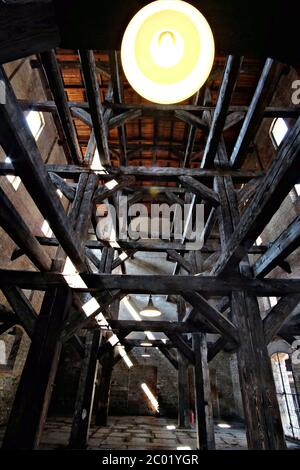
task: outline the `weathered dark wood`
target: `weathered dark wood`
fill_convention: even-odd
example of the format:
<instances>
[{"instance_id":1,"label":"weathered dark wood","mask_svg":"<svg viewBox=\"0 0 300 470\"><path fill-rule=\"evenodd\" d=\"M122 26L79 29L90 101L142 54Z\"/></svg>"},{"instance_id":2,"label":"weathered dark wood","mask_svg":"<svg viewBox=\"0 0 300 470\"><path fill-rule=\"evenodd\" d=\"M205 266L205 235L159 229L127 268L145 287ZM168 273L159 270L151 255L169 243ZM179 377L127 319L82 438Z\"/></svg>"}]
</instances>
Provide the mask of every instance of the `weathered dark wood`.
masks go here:
<instances>
[{"instance_id":1,"label":"weathered dark wood","mask_svg":"<svg viewBox=\"0 0 300 470\"><path fill-rule=\"evenodd\" d=\"M113 103L104 102L103 106L109 108L115 109L121 112L125 112L133 110L140 110L143 115L152 115L157 112L164 113L168 118L168 114L173 113L177 110L184 111L188 111L201 113L205 111L215 112L216 107L211 105L189 104L191 105L174 105L136 104L125 104L117 105ZM274 118L278 117L287 118L298 118L300 114L299 107L266 107L262 115L267 118ZM26 100L19 100L21 107L25 110L35 110L45 112L50 112L54 113L56 109L54 101L44 101L42 102ZM228 109L228 117L232 113L241 113L245 114L249 111L249 106L230 106ZM69 108L80 108L89 111L89 106L87 102L68 102Z\"/></svg>"},{"instance_id":2,"label":"weathered dark wood","mask_svg":"<svg viewBox=\"0 0 300 470\"><path fill-rule=\"evenodd\" d=\"M113 90L113 100L115 104L121 104L123 99L123 94L122 83L120 77L118 51L110 51L109 57L111 74L111 79ZM119 143L120 155L120 164L126 165L127 157L127 143L126 126L123 124L119 125L117 130L118 132Z\"/></svg>"},{"instance_id":3,"label":"weathered dark wood","mask_svg":"<svg viewBox=\"0 0 300 470\"><path fill-rule=\"evenodd\" d=\"M13 285L11 286L3 286L1 289L8 302L18 318L20 323L30 338L32 337L34 331L36 320L36 314L31 304L21 289Z\"/></svg>"},{"instance_id":4,"label":"weathered dark wood","mask_svg":"<svg viewBox=\"0 0 300 470\"><path fill-rule=\"evenodd\" d=\"M59 65L56 58L55 51L53 50L48 52L44 52L40 54L42 64L53 96L62 125L66 141L68 145L73 163L78 164L82 161L82 155L75 128L67 101L67 97L64 88L64 84Z\"/></svg>"},{"instance_id":5,"label":"weathered dark wood","mask_svg":"<svg viewBox=\"0 0 300 470\"><path fill-rule=\"evenodd\" d=\"M181 176L180 178L179 176L179 181L192 192L198 196L202 199L211 204L212 206L216 207L220 204L219 199L217 193L216 193L212 190L200 182L189 176Z\"/></svg>"},{"instance_id":6,"label":"weathered dark wood","mask_svg":"<svg viewBox=\"0 0 300 470\"><path fill-rule=\"evenodd\" d=\"M241 210L243 210L245 205L250 201L259 187L260 183L258 180L254 179L246 183L244 187L237 192L238 202L240 211Z\"/></svg>"},{"instance_id":7,"label":"weathered dark wood","mask_svg":"<svg viewBox=\"0 0 300 470\"><path fill-rule=\"evenodd\" d=\"M294 220L281 234L271 245L267 251L254 263L253 270L254 276L259 277L263 277L270 273L271 271L300 246L300 216L297 216Z\"/></svg>"},{"instance_id":8,"label":"weathered dark wood","mask_svg":"<svg viewBox=\"0 0 300 470\"><path fill-rule=\"evenodd\" d=\"M5 333L13 327L18 323L17 318L16 316L15 318L11 318L6 320L5 322L1 322L0 327L0 336Z\"/></svg>"},{"instance_id":9,"label":"weathered dark wood","mask_svg":"<svg viewBox=\"0 0 300 470\"><path fill-rule=\"evenodd\" d=\"M192 335L193 343L193 349L195 358L194 371L195 393L196 426L197 432L197 449L202 450L210 450L215 449L214 429L213 414L212 410L211 393L207 356L207 345L205 335L201 334L194 334Z\"/></svg>"},{"instance_id":10,"label":"weathered dark wood","mask_svg":"<svg viewBox=\"0 0 300 470\"><path fill-rule=\"evenodd\" d=\"M2 64L57 47L60 43L60 35L54 7L52 0L44 1L38 2L11 2L11 5L5 4L8 2L1 2L0 21L0 41L1 45L0 58L0 63Z\"/></svg>"},{"instance_id":11,"label":"weathered dark wood","mask_svg":"<svg viewBox=\"0 0 300 470\"><path fill-rule=\"evenodd\" d=\"M60 190L65 197L70 201L73 201L75 197L76 190L75 190L74 186L71 185L65 182L63 178L62 178L58 175L54 173L49 172L49 175L52 181L58 190Z\"/></svg>"},{"instance_id":12,"label":"weathered dark wood","mask_svg":"<svg viewBox=\"0 0 300 470\"><path fill-rule=\"evenodd\" d=\"M87 96L89 104L92 121L100 159L102 164L110 164L110 155L107 137L107 130L104 118L104 112L101 100L99 86L97 78L97 75L95 59L93 51L89 50L80 50L80 58L84 79Z\"/></svg>"},{"instance_id":13,"label":"weathered dark wood","mask_svg":"<svg viewBox=\"0 0 300 470\"><path fill-rule=\"evenodd\" d=\"M135 182L135 177L133 176L129 176L125 177L126 176L118 178L117 182L118 184L111 189L109 189L105 186L98 188L95 194L94 199L95 204L99 204L109 197L111 196L125 187L129 187L129 186L134 184Z\"/></svg>"},{"instance_id":14,"label":"weathered dark wood","mask_svg":"<svg viewBox=\"0 0 300 470\"><path fill-rule=\"evenodd\" d=\"M256 296L251 296L248 291L232 292L230 317L237 329L239 346L237 350L237 356L238 366L244 409L248 447L252 449L279 449L285 447L285 443L271 364L264 336L263 325ZM231 178L216 178L215 183L218 187L222 210L220 220L220 235L222 248L226 251L230 238L238 229L240 218L236 194ZM247 257L243 262L231 268L230 277L240 272L243 277L250 279L252 275ZM224 147L221 157L224 162L229 161Z\"/></svg>"},{"instance_id":15,"label":"weathered dark wood","mask_svg":"<svg viewBox=\"0 0 300 470\"><path fill-rule=\"evenodd\" d=\"M161 352L174 368L177 370L179 369L178 360L176 360L174 356L173 356L169 350L162 345L158 346L158 347Z\"/></svg>"},{"instance_id":16,"label":"weathered dark wood","mask_svg":"<svg viewBox=\"0 0 300 470\"><path fill-rule=\"evenodd\" d=\"M216 331L209 328L201 329L197 326L195 326L187 322L173 322L158 320L160 321L149 320L145 320L138 322L131 320L111 320L110 325L113 330L141 331L164 332L191 333L189 332L207 332L211 333Z\"/></svg>"},{"instance_id":17,"label":"weathered dark wood","mask_svg":"<svg viewBox=\"0 0 300 470\"><path fill-rule=\"evenodd\" d=\"M269 103L273 96L283 71L283 65L275 62L271 59L267 59L261 76L241 130L230 159L231 166L236 168L241 166L244 161L248 148L260 125L264 114L264 110Z\"/></svg>"},{"instance_id":18,"label":"weathered dark wood","mask_svg":"<svg viewBox=\"0 0 300 470\"><path fill-rule=\"evenodd\" d=\"M169 338L175 348L177 348L180 353L187 359L189 363L194 364L195 360L193 351L189 344L184 340L183 336L178 333L174 332L166 332L166 334Z\"/></svg>"},{"instance_id":19,"label":"weathered dark wood","mask_svg":"<svg viewBox=\"0 0 300 470\"><path fill-rule=\"evenodd\" d=\"M206 122L202 119L200 118L188 111L180 110L175 110L174 114L175 114L176 118L194 127L202 130L207 132L208 130L208 126Z\"/></svg>"},{"instance_id":20,"label":"weathered dark wood","mask_svg":"<svg viewBox=\"0 0 300 470\"><path fill-rule=\"evenodd\" d=\"M193 267L190 262L178 253L177 251L168 249L170 250L167 250L167 253L170 258L178 263L183 268L189 273L193 274L194 270Z\"/></svg>"},{"instance_id":21,"label":"weathered dark wood","mask_svg":"<svg viewBox=\"0 0 300 470\"><path fill-rule=\"evenodd\" d=\"M91 220L94 201L93 200L96 188L98 181L97 175L93 174L88 177L86 184L84 193L81 201L80 210L76 222L75 230L80 242L79 248L82 252L86 241L88 237L88 230L91 224Z\"/></svg>"},{"instance_id":22,"label":"weathered dark wood","mask_svg":"<svg viewBox=\"0 0 300 470\"><path fill-rule=\"evenodd\" d=\"M212 361L217 354L222 350L223 350L227 343L227 340L223 337L222 336L219 338L213 343L208 346L207 357L208 362Z\"/></svg>"},{"instance_id":23,"label":"weathered dark wood","mask_svg":"<svg viewBox=\"0 0 300 470\"><path fill-rule=\"evenodd\" d=\"M223 314L219 312L211 305L199 294L196 292L185 292L183 295L184 297L194 308L186 318L185 321L193 323L197 321L197 314L198 312L206 318L221 334L226 336L228 340L238 344L238 337L236 328Z\"/></svg>"},{"instance_id":24,"label":"weathered dark wood","mask_svg":"<svg viewBox=\"0 0 300 470\"><path fill-rule=\"evenodd\" d=\"M203 158L201 162L201 168L213 168L214 164L214 160L218 149L219 143L225 124L226 118L232 95L234 91L238 76L241 64L241 57L228 56L226 65L219 93L215 111L214 112L206 145Z\"/></svg>"},{"instance_id":25,"label":"weathered dark wood","mask_svg":"<svg viewBox=\"0 0 300 470\"><path fill-rule=\"evenodd\" d=\"M1 208L0 213L0 225L7 233L10 237L23 251L38 269L45 270L49 270L51 266L51 260L47 253L43 249L31 232L29 228L20 215L14 206L10 201L1 187L0 190L0 204Z\"/></svg>"},{"instance_id":26,"label":"weathered dark wood","mask_svg":"<svg viewBox=\"0 0 300 470\"><path fill-rule=\"evenodd\" d=\"M204 178L211 178L217 176L232 176L236 182L240 182L251 179L251 177L257 177L261 178L265 174L262 172L254 172L250 171L244 172L240 170L232 171L234 170L217 170L195 169L182 168L160 167L139 167L129 166L127 167L109 168L110 174L131 175L138 177L156 178L161 177L191 177L199 179Z\"/></svg>"},{"instance_id":27,"label":"weathered dark wood","mask_svg":"<svg viewBox=\"0 0 300 470\"><path fill-rule=\"evenodd\" d=\"M94 400L95 385L98 368L97 353L101 336L100 331L96 331L88 332L85 341L85 353L81 368L78 388L77 393L74 413L71 434L69 443L69 447L73 449L85 449L87 445Z\"/></svg>"},{"instance_id":28,"label":"weathered dark wood","mask_svg":"<svg viewBox=\"0 0 300 470\"><path fill-rule=\"evenodd\" d=\"M121 290L125 293L137 293L180 294L186 291L200 291L204 294L210 296L220 296L227 295L232 291L246 291L259 297L275 296L279 297L283 295L294 294L300 291L300 279L251 279L233 276L229 279L211 276L183 276L153 275L137 275L89 274L82 273L81 276L88 287L73 287L74 292L96 292L105 289L117 291ZM0 287L8 285L16 285L25 289L46 290L52 287L58 287L66 285L63 275L58 273L43 273L24 271L0 269Z\"/></svg>"},{"instance_id":29,"label":"weathered dark wood","mask_svg":"<svg viewBox=\"0 0 300 470\"><path fill-rule=\"evenodd\" d=\"M108 415L110 394L111 380L113 369L114 353L114 349L110 349L106 354L105 358L103 358L102 363L101 373L98 394L98 401L95 419L96 426L107 426Z\"/></svg>"},{"instance_id":30,"label":"weathered dark wood","mask_svg":"<svg viewBox=\"0 0 300 470\"><path fill-rule=\"evenodd\" d=\"M287 137L279 151L277 156L273 161L267 175L247 208L243 214L240 221L229 242L214 270L214 274L220 274L225 271L228 267L234 265L245 256L248 250L254 243L272 217L279 207L285 197L296 182L298 177L300 164L299 160L300 148L300 119L298 119L294 127Z\"/></svg>"},{"instance_id":31,"label":"weathered dark wood","mask_svg":"<svg viewBox=\"0 0 300 470\"><path fill-rule=\"evenodd\" d=\"M121 114L115 116L111 118L108 122L108 128L111 129L118 127L121 127L128 122L132 121L139 118L142 114L141 110L137 109L137 110L132 109Z\"/></svg>"},{"instance_id":32,"label":"weathered dark wood","mask_svg":"<svg viewBox=\"0 0 300 470\"><path fill-rule=\"evenodd\" d=\"M101 179L106 180L110 180L114 177L125 175L126 176L130 176L150 178L162 178L168 180L173 180L180 176L191 176L198 179L203 180L217 176L231 176L235 182L240 183L246 182L254 178L258 178L260 179L266 174L262 171L234 170L207 170L183 168L159 167L155 168L147 167L140 167L130 166L128 167L107 167L107 173L102 171L101 175ZM51 165L49 164L44 166L46 171L55 173L62 178L77 179L81 173L94 173L94 171L89 168L72 165ZM11 163L0 162L0 175L15 175L16 171ZM101 173L101 168L98 169Z\"/></svg>"},{"instance_id":33,"label":"weathered dark wood","mask_svg":"<svg viewBox=\"0 0 300 470\"><path fill-rule=\"evenodd\" d=\"M71 110L71 112L73 116L74 117L81 120L82 122L92 129L93 128L93 124L91 116L85 109L80 108L76 107L72 107Z\"/></svg>"},{"instance_id":34,"label":"weathered dark wood","mask_svg":"<svg viewBox=\"0 0 300 470\"><path fill-rule=\"evenodd\" d=\"M264 320L263 325L265 334L265 338L267 345L273 339L280 330L282 326L286 321L293 311L296 308L300 301L300 294L295 295L282 297L274 307L270 311Z\"/></svg>"},{"instance_id":35,"label":"weathered dark wood","mask_svg":"<svg viewBox=\"0 0 300 470\"><path fill-rule=\"evenodd\" d=\"M237 326L240 337L240 346L237 351L238 365L241 384L241 388L247 425L246 429L249 449L281 449L285 448L285 442L277 399L273 375L270 361L264 336L264 332L259 310L257 304L255 305L250 297L241 292L232 292L232 310L233 320Z\"/></svg>"},{"instance_id":36,"label":"weathered dark wood","mask_svg":"<svg viewBox=\"0 0 300 470\"><path fill-rule=\"evenodd\" d=\"M76 236L74 232L69 229L67 219L62 205L55 188L46 170L35 141L28 127L23 113L18 105L15 95L2 67L0 70L0 79L6 84L6 106L0 106L0 117L1 121L0 136L0 141L3 148L7 155L9 155L18 174L21 178L26 188L44 217L48 221L51 228L58 238L65 251L79 270L83 270L85 266L84 258L78 250Z\"/></svg>"},{"instance_id":37,"label":"weathered dark wood","mask_svg":"<svg viewBox=\"0 0 300 470\"><path fill-rule=\"evenodd\" d=\"M61 348L61 345L58 339L62 326L71 304L71 299L70 290L62 289L49 290L45 296L40 313L38 317L34 331L30 348L20 381L4 438L3 445L3 449L33 449L38 446L40 437L40 424L49 404L50 397ZM38 376L39 380L35 380Z\"/></svg>"}]
</instances>

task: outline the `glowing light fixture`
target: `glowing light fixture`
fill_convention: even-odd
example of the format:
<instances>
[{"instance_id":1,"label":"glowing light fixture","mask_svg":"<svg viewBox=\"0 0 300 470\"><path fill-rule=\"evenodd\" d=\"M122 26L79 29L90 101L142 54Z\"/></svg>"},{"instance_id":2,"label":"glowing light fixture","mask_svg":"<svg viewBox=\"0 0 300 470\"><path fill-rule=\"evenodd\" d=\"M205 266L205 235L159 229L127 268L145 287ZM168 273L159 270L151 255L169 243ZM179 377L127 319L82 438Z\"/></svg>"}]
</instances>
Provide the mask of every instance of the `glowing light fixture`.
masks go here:
<instances>
[{"instance_id":1,"label":"glowing light fixture","mask_svg":"<svg viewBox=\"0 0 300 470\"><path fill-rule=\"evenodd\" d=\"M160 310L156 307L154 305L152 300L152 296L150 295L148 304L140 313L141 316L148 317L157 317L161 315L161 314Z\"/></svg>"},{"instance_id":2,"label":"glowing light fixture","mask_svg":"<svg viewBox=\"0 0 300 470\"><path fill-rule=\"evenodd\" d=\"M226 423L219 423L217 426L220 428L224 429L228 429L232 427L228 424Z\"/></svg>"},{"instance_id":3,"label":"glowing light fixture","mask_svg":"<svg viewBox=\"0 0 300 470\"><path fill-rule=\"evenodd\" d=\"M144 342L143 342L139 344L142 346L145 347L152 347L152 343Z\"/></svg>"},{"instance_id":4,"label":"glowing light fixture","mask_svg":"<svg viewBox=\"0 0 300 470\"><path fill-rule=\"evenodd\" d=\"M196 93L202 86L208 77L212 67L215 53L214 39L210 26L202 14L194 7L188 3L181 0L157 0L147 5L138 12L130 22L124 34L121 47L121 58L124 72L128 81L137 92L147 100L158 103L167 104L181 102Z\"/></svg>"}]
</instances>

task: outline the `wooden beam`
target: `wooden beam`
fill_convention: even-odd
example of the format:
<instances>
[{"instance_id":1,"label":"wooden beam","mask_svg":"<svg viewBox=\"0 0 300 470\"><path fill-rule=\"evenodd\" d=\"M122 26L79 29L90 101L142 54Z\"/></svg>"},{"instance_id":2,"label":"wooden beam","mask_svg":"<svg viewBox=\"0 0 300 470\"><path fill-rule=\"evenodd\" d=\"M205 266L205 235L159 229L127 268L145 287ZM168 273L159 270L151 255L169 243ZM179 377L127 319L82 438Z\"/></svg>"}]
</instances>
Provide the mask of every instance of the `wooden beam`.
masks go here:
<instances>
[{"instance_id":1,"label":"wooden beam","mask_svg":"<svg viewBox=\"0 0 300 470\"><path fill-rule=\"evenodd\" d=\"M129 166L127 167L108 167L105 173L100 167L99 170L99 176L104 180L109 180L114 177L123 176L133 176L141 178L162 178L168 180L173 180L181 176L190 176L204 181L208 178L210 179L216 176L230 176L238 183L243 183L255 178L262 179L265 175L265 173L260 171L224 170L207 170L183 168L161 167L141 167ZM44 166L46 171L55 173L62 178L77 180L82 173L93 173L96 171L85 167L70 165L49 165L49 164ZM9 163L0 162L0 175L15 175L16 171L13 165Z\"/></svg>"},{"instance_id":2,"label":"wooden beam","mask_svg":"<svg viewBox=\"0 0 300 470\"><path fill-rule=\"evenodd\" d=\"M270 311L266 317L263 322L264 331L267 344L272 341L281 328L289 317L300 302L300 294L295 295L282 297L274 307Z\"/></svg>"},{"instance_id":3,"label":"wooden beam","mask_svg":"<svg viewBox=\"0 0 300 470\"><path fill-rule=\"evenodd\" d=\"M50 175L51 180L58 190L62 191L61 192L69 201L73 201L75 197L75 193L76 193L75 187L65 182L65 180L58 175L54 173L49 172L49 177Z\"/></svg>"},{"instance_id":4,"label":"wooden beam","mask_svg":"<svg viewBox=\"0 0 300 470\"><path fill-rule=\"evenodd\" d=\"M1 45L0 56L0 64L6 63L47 50L58 47L60 43L60 35L54 7L52 0L41 2L9 2L1 2L0 23L0 41Z\"/></svg>"},{"instance_id":5,"label":"wooden beam","mask_svg":"<svg viewBox=\"0 0 300 470\"><path fill-rule=\"evenodd\" d=\"M1 288L2 291L8 302L15 313L20 323L30 338L32 337L34 331L36 320L36 314L31 304L25 295L22 290L15 286L6 286Z\"/></svg>"},{"instance_id":6,"label":"wooden beam","mask_svg":"<svg viewBox=\"0 0 300 470\"><path fill-rule=\"evenodd\" d=\"M226 65L215 109L212 120L203 158L201 162L201 168L213 168L214 164L214 160L218 149L220 140L223 132L230 103L232 95L234 91L238 77L241 65L241 57L228 56Z\"/></svg>"},{"instance_id":7,"label":"wooden beam","mask_svg":"<svg viewBox=\"0 0 300 470\"><path fill-rule=\"evenodd\" d=\"M237 357L239 374L244 410L248 448L253 449L279 449L285 447L285 443L271 364L265 340L262 321L257 300L257 292L252 295L243 289L239 292L231 292L231 319L237 330L239 346L237 350ZM238 229L240 220L237 198L232 179L228 178L216 178L221 203L220 234L222 249L226 250L229 240ZM249 280L252 276L247 256L242 263L236 265L231 268L229 277L239 274ZM224 164L228 161L225 147L220 155Z\"/></svg>"},{"instance_id":8,"label":"wooden beam","mask_svg":"<svg viewBox=\"0 0 300 470\"><path fill-rule=\"evenodd\" d=\"M195 326L187 322L178 322L162 321L144 320L137 322L134 320L111 320L110 325L113 330L125 330L133 332L141 331L164 332L176 332L181 334L184 333L199 332L200 330L198 326L199 325ZM212 333L216 331L209 328L200 331Z\"/></svg>"},{"instance_id":9,"label":"wooden beam","mask_svg":"<svg viewBox=\"0 0 300 470\"><path fill-rule=\"evenodd\" d=\"M132 109L132 110L127 111L118 115L111 117L108 122L108 128L111 129L124 126L125 124L129 122L137 119L142 116L142 114L141 110L137 109L136 110Z\"/></svg>"},{"instance_id":10,"label":"wooden beam","mask_svg":"<svg viewBox=\"0 0 300 470\"><path fill-rule=\"evenodd\" d=\"M94 203L99 204L109 197L111 197L111 196L125 187L132 185L135 183L135 177L133 176L129 176L127 177L120 177L116 183L114 187L110 188L106 186L103 186L97 189L97 190L94 197Z\"/></svg>"},{"instance_id":11,"label":"wooden beam","mask_svg":"<svg viewBox=\"0 0 300 470\"><path fill-rule=\"evenodd\" d=\"M51 228L58 238L63 248L79 271L85 270L85 265L84 258L78 249L76 234L68 226L68 221L64 209L48 174L46 170L35 141L29 129L22 111L18 105L16 98L10 83L2 67L0 70L0 79L6 84L6 105L0 105L0 117L1 121L0 140L2 146L6 154L9 155L18 174L21 178L26 188L44 217L48 221Z\"/></svg>"},{"instance_id":12,"label":"wooden beam","mask_svg":"<svg viewBox=\"0 0 300 470\"><path fill-rule=\"evenodd\" d=\"M267 59L262 74L260 78L254 95L249 108L239 135L231 156L230 161L231 166L237 168L242 166L250 144L256 133L260 125L264 115L264 110L269 103L273 96L283 71L283 65L277 63L271 59Z\"/></svg>"},{"instance_id":13,"label":"wooden beam","mask_svg":"<svg viewBox=\"0 0 300 470\"><path fill-rule=\"evenodd\" d=\"M229 266L235 265L242 259L278 209L286 196L297 181L300 168L299 158L300 152L300 119L298 119L294 127L288 135L279 151L277 156L273 161L267 174L251 202L243 214L239 223L231 238L228 242L227 246L214 269L214 274L219 274L224 273Z\"/></svg>"},{"instance_id":14,"label":"wooden beam","mask_svg":"<svg viewBox=\"0 0 300 470\"><path fill-rule=\"evenodd\" d=\"M300 279L250 279L243 277L220 278L212 276L187 276L149 275L130 275L96 274L98 273L86 274L84 273L80 275L88 287L73 287L74 292L97 292L106 289L116 291L121 290L124 292L135 293L180 294L184 292L197 291L209 296L219 296L228 295L232 290L234 292L243 290L259 297L274 296L279 297L285 295L298 293L300 290ZM44 273L25 271L0 269L0 287L10 285L15 285L24 289L45 290L52 287L60 287L67 284L63 275L59 273Z\"/></svg>"},{"instance_id":15,"label":"wooden beam","mask_svg":"<svg viewBox=\"0 0 300 470\"><path fill-rule=\"evenodd\" d=\"M72 118L69 106L68 106L66 93L65 93L63 80L58 62L57 61L55 51L52 50L48 52L42 52L40 55L42 64L56 105L63 129L66 141L68 145L73 163L78 164L82 162L82 154L78 140L76 130Z\"/></svg>"},{"instance_id":16,"label":"wooden beam","mask_svg":"<svg viewBox=\"0 0 300 470\"><path fill-rule=\"evenodd\" d=\"M95 422L96 426L107 426L108 415L111 383L112 374L113 370L114 354L114 349L110 349L106 354L105 358L103 358L101 372L99 388L97 395L98 395L98 401L96 414L95 418Z\"/></svg>"},{"instance_id":17,"label":"wooden beam","mask_svg":"<svg viewBox=\"0 0 300 470\"><path fill-rule=\"evenodd\" d=\"M143 116L152 116L157 112L162 113L167 117L172 116L176 110L181 111L189 111L195 113L201 113L205 111L215 112L216 107L212 105L201 105L198 103L187 105L161 105L136 103L134 104L124 104L119 105L107 101L102 104L106 109L114 109L120 112L125 112L135 110L141 111ZM266 107L263 112L263 116L266 118L274 118L278 117L287 118L292 118L297 119L300 115L300 111L299 107L281 107ZM55 103L52 101L41 101L19 100L21 107L25 110L32 110L55 113L56 111ZM249 106L230 106L228 109L228 115L235 113L241 113L245 114L249 111ZM68 102L68 106L71 108L75 107L89 111L89 104L86 102L80 101L82 102Z\"/></svg>"},{"instance_id":18,"label":"wooden beam","mask_svg":"<svg viewBox=\"0 0 300 470\"><path fill-rule=\"evenodd\" d=\"M196 426L197 432L197 449L202 450L210 450L215 449L214 427L211 395L211 391L207 355L207 345L205 335L193 333L192 337L193 341L193 349L195 358L194 371L195 393Z\"/></svg>"},{"instance_id":19,"label":"wooden beam","mask_svg":"<svg viewBox=\"0 0 300 470\"><path fill-rule=\"evenodd\" d=\"M170 250L167 250L167 253L170 258L175 261L184 269L188 272L188 273L193 274L194 270L193 267L190 262L178 253L177 251L168 249Z\"/></svg>"},{"instance_id":20,"label":"wooden beam","mask_svg":"<svg viewBox=\"0 0 300 470\"><path fill-rule=\"evenodd\" d=\"M111 75L111 79L113 90L113 102L117 104L121 104L123 99L123 94L122 83L120 77L118 51L110 51L109 56ZM117 129L119 141L120 157L120 165L126 165L127 159L127 141L126 128L125 124L121 124Z\"/></svg>"},{"instance_id":21,"label":"wooden beam","mask_svg":"<svg viewBox=\"0 0 300 470\"><path fill-rule=\"evenodd\" d=\"M244 210L245 206L253 197L260 185L260 183L257 179L253 179L246 183L244 187L237 192L238 202L240 211Z\"/></svg>"},{"instance_id":22,"label":"wooden beam","mask_svg":"<svg viewBox=\"0 0 300 470\"><path fill-rule=\"evenodd\" d=\"M300 246L300 216L297 216L294 220L281 234L270 246L268 250L254 263L253 268L254 276L261 278L265 276L270 273L273 269L283 261Z\"/></svg>"},{"instance_id":23,"label":"wooden beam","mask_svg":"<svg viewBox=\"0 0 300 470\"><path fill-rule=\"evenodd\" d=\"M193 323L197 321L197 316L198 312L208 320L220 333L228 338L228 340L236 344L238 343L238 337L236 328L223 314L219 312L211 305L199 294L196 292L185 292L183 295L186 301L188 301L194 308L186 318L185 321Z\"/></svg>"},{"instance_id":24,"label":"wooden beam","mask_svg":"<svg viewBox=\"0 0 300 470\"><path fill-rule=\"evenodd\" d=\"M47 410L49 403L51 392L60 354L61 345L58 339L62 326L71 304L71 299L70 290L62 289L48 290L44 298L40 314L37 319L30 348L16 394L3 442L3 449L33 449L38 447L40 436L40 425ZM38 376L39 380L35 380Z\"/></svg>"},{"instance_id":25,"label":"wooden beam","mask_svg":"<svg viewBox=\"0 0 300 470\"><path fill-rule=\"evenodd\" d=\"M285 441L283 432L270 360L265 341L264 332L259 310L254 304L251 298L243 293L234 293L232 295L232 307L233 320L238 328L240 339L240 347L237 351L237 354L242 395L247 422L247 433L248 445L250 449L280 449L285 448Z\"/></svg>"},{"instance_id":26,"label":"wooden beam","mask_svg":"<svg viewBox=\"0 0 300 470\"><path fill-rule=\"evenodd\" d=\"M110 155L107 137L107 128L104 119L104 110L101 101L95 59L93 51L89 50L80 50L79 52L82 69L89 106L98 150L101 163L104 165L110 164Z\"/></svg>"},{"instance_id":27,"label":"wooden beam","mask_svg":"<svg viewBox=\"0 0 300 470\"><path fill-rule=\"evenodd\" d=\"M184 187L188 188L188 190L192 192L198 196L202 199L209 203L214 207L217 207L219 204L219 198L217 194L212 190L198 181L193 178L189 176L183 176L179 177L179 179L180 183L181 182Z\"/></svg>"},{"instance_id":28,"label":"wooden beam","mask_svg":"<svg viewBox=\"0 0 300 470\"><path fill-rule=\"evenodd\" d=\"M41 270L49 270L51 266L51 259L41 246L33 235L32 235L30 230L14 206L4 192L0 187L0 203L1 207L0 216L0 225L10 237L23 251L37 268Z\"/></svg>"},{"instance_id":29,"label":"wooden beam","mask_svg":"<svg viewBox=\"0 0 300 470\"><path fill-rule=\"evenodd\" d=\"M202 119L200 118L188 111L180 110L175 110L174 115L175 113L175 117L184 122L194 127L206 132L208 131L208 126L206 122Z\"/></svg>"},{"instance_id":30,"label":"wooden beam","mask_svg":"<svg viewBox=\"0 0 300 470\"><path fill-rule=\"evenodd\" d=\"M162 345L158 346L158 347L160 351L163 355L173 367L177 370L179 369L179 365L178 362L168 349L167 349Z\"/></svg>"},{"instance_id":31,"label":"wooden beam","mask_svg":"<svg viewBox=\"0 0 300 470\"><path fill-rule=\"evenodd\" d=\"M227 340L223 337L221 336L213 343L208 346L207 358L208 362L212 361L217 354L222 350L223 350L227 343Z\"/></svg>"},{"instance_id":32,"label":"wooden beam","mask_svg":"<svg viewBox=\"0 0 300 470\"><path fill-rule=\"evenodd\" d=\"M178 333L169 332L165 334L169 337L169 338L175 348L177 348L180 353L187 359L189 363L194 364L195 362L194 354L192 349L189 345L183 338L183 336Z\"/></svg>"},{"instance_id":33,"label":"wooden beam","mask_svg":"<svg viewBox=\"0 0 300 470\"><path fill-rule=\"evenodd\" d=\"M70 439L69 443L69 447L73 449L85 449L87 445L93 407L96 380L98 368L97 354L101 337L100 331L96 331L88 332L85 341L85 352L81 368L74 413Z\"/></svg>"},{"instance_id":34,"label":"wooden beam","mask_svg":"<svg viewBox=\"0 0 300 470\"><path fill-rule=\"evenodd\" d=\"M195 169L183 168L161 167L142 167L129 166L127 167L112 167L107 170L112 174L119 175L130 175L141 178L168 178L191 177L201 180L204 178L212 178L216 176L232 176L236 182L244 182L256 177L261 178L265 174L262 172L249 171L217 170Z\"/></svg>"}]
</instances>

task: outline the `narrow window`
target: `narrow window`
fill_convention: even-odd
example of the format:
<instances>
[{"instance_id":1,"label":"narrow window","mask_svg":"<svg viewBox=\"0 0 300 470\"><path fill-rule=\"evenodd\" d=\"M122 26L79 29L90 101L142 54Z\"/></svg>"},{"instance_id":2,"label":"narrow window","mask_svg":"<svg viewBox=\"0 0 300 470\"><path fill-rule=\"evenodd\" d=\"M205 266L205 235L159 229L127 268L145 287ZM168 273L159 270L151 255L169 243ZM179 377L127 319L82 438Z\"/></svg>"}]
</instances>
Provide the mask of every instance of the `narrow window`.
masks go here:
<instances>
[{"instance_id":1,"label":"narrow window","mask_svg":"<svg viewBox=\"0 0 300 470\"><path fill-rule=\"evenodd\" d=\"M31 111L27 114L26 119L27 123L35 140L37 141L40 136L43 129L45 125L44 117L42 113L37 111Z\"/></svg>"},{"instance_id":2,"label":"narrow window","mask_svg":"<svg viewBox=\"0 0 300 470\"><path fill-rule=\"evenodd\" d=\"M272 123L271 127L270 128L270 134L273 144L277 150L284 139L288 131L288 127L284 119L282 118L275 118Z\"/></svg>"}]
</instances>

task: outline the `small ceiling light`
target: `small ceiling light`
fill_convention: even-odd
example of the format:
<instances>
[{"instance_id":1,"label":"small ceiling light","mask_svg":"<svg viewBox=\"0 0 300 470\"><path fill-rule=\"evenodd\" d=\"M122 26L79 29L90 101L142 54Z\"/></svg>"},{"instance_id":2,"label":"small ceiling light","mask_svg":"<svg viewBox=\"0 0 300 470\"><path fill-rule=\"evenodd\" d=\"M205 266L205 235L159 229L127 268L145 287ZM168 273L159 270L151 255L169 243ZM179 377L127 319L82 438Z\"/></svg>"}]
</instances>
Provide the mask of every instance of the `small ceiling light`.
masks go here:
<instances>
[{"instance_id":1,"label":"small ceiling light","mask_svg":"<svg viewBox=\"0 0 300 470\"><path fill-rule=\"evenodd\" d=\"M142 354L141 357L145 358L149 358L152 357L148 354Z\"/></svg>"},{"instance_id":2,"label":"small ceiling light","mask_svg":"<svg viewBox=\"0 0 300 470\"><path fill-rule=\"evenodd\" d=\"M143 342L139 344L142 346L145 347L152 347L152 343L144 342Z\"/></svg>"},{"instance_id":3,"label":"small ceiling light","mask_svg":"<svg viewBox=\"0 0 300 470\"><path fill-rule=\"evenodd\" d=\"M130 22L124 34L121 47L121 58L124 72L127 79L136 92L146 99L153 102L167 104L180 102L188 98L197 92L207 80L213 64L215 51L214 40L210 26L202 14L193 6L181 0L158 0L147 5L138 12Z\"/></svg>"},{"instance_id":4,"label":"small ceiling light","mask_svg":"<svg viewBox=\"0 0 300 470\"><path fill-rule=\"evenodd\" d=\"M228 424L226 423L219 423L217 426L220 428L224 429L228 429L232 427Z\"/></svg>"},{"instance_id":5,"label":"small ceiling light","mask_svg":"<svg viewBox=\"0 0 300 470\"><path fill-rule=\"evenodd\" d=\"M148 317L157 317L161 315L161 311L153 305L152 296L150 295L148 304L147 305L140 313L141 316Z\"/></svg>"}]
</instances>

